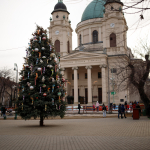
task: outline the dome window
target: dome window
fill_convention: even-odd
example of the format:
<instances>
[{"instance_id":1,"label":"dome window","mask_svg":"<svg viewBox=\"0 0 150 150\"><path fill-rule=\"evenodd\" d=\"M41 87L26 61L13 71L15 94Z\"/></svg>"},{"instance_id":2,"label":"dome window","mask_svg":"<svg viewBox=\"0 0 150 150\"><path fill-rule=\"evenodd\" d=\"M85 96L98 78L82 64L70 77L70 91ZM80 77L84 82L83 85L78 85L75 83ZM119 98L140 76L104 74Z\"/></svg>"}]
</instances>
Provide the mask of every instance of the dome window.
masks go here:
<instances>
[{"instance_id":1,"label":"dome window","mask_svg":"<svg viewBox=\"0 0 150 150\"><path fill-rule=\"evenodd\" d=\"M58 14L56 17L57 18L59 18Z\"/></svg>"},{"instance_id":2,"label":"dome window","mask_svg":"<svg viewBox=\"0 0 150 150\"><path fill-rule=\"evenodd\" d=\"M81 46L82 43L82 38L80 33L79 42Z\"/></svg>"},{"instance_id":3,"label":"dome window","mask_svg":"<svg viewBox=\"0 0 150 150\"><path fill-rule=\"evenodd\" d=\"M94 30L93 33L93 43L97 43L98 41L98 31Z\"/></svg>"}]
</instances>

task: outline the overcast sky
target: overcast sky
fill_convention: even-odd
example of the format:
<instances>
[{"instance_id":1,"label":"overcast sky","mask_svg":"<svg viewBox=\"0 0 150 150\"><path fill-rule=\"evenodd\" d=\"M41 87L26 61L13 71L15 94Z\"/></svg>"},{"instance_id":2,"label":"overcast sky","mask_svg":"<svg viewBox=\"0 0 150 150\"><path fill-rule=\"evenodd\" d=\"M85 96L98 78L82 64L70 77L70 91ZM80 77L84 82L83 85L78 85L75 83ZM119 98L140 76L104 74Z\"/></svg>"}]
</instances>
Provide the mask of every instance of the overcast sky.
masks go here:
<instances>
[{"instance_id":1,"label":"overcast sky","mask_svg":"<svg viewBox=\"0 0 150 150\"><path fill-rule=\"evenodd\" d=\"M54 7L59 0L0 0L0 69L4 68L2 67L13 68L15 63L17 63L19 70L22 69L23 62L24 62L23 58L26 54L25 50L28 45L31 34L35 31L36 27L35 23L41 26L46 29L49 27L50 23L51 12L54 10ZM139 17L140 14L125 14L126 21L129 28L127 36L127 45L132 48L136 46L139 38L144 39L147 35L150 40L150 33L150 12L144 12L144 20L140 20ZM75 32L76 25L81 21L82 14L86 6L93 0L63 0L63 1L67 7L67 9L70 13L71 25L74 31L73 34L73 50L77 45L77 36ZM121 0L127 4L127 0Z\"/></svg>"}]
</instances>

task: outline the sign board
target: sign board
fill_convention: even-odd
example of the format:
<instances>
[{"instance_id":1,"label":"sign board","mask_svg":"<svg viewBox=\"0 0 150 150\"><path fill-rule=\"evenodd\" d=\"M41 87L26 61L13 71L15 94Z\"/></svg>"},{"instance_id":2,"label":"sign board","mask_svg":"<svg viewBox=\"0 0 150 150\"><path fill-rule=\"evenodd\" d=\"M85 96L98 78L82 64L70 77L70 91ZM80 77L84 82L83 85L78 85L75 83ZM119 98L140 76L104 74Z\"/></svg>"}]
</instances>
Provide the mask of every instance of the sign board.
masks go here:
<instances>
[{"instance_id":1,"label":"sign board","mask_svg":"<svg viewBox=\"0 0 150 150\"><path fill-rule=\"evenodd\" d=\"M111 92L111 95L115 95L117 93L115 92Z\"/></svg>"}]
</instances>

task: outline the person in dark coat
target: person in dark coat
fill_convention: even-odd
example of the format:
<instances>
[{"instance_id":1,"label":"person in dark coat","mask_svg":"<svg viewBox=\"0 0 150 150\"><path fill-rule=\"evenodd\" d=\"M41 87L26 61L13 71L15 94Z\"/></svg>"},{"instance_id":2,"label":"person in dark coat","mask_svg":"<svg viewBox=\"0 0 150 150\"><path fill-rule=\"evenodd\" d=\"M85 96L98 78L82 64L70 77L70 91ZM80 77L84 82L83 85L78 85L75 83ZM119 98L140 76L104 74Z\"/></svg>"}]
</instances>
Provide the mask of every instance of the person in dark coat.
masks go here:
<instances>
[{"instance_id":1,"label":"person in dark coat","mask_svg":"<svg viewBox=\"0 0 150 150\"><path fill-rule=\"evenodd\" d=\"M125 112L125 108L123 104L122 103L121 109L121 113L124 114L124 118L127 118L126 117ZM122 116L121 114L121 118L123 118Z\"/></svg>"},{"instance_id":2,"label":"person in dark coat","mask_svg":"<svg viewBox=\"0 0 150 150\"><path fill-rule=\"evenodd\" d=\"M121 119L122 117L121 108L121 104L119 104L118 109L118 120L120 117L120 113L121 115Z\"/></svg>"},{"instance_id":3,"label":"person in dark coat","mask_svg":"<svg viewBox=\"0 0 150 150\"><path fill-rule=\"evenodd\" d=\"M2 113L3 113L3 117L7 116L6 115L5 116L6 110L5 106L3 106Z\"/></svg>"},{"instance_id":4,"label":"person in dark coat","mask_svg":"<svg viewBox=\"0 0 150 150\"><path fill-rule=\"evenodd\" d=\"M78 110L79 108L78 114L80 114L80 110L81 106L80 105L80 101L78 104Z\"/></svg>"}]
</instances>

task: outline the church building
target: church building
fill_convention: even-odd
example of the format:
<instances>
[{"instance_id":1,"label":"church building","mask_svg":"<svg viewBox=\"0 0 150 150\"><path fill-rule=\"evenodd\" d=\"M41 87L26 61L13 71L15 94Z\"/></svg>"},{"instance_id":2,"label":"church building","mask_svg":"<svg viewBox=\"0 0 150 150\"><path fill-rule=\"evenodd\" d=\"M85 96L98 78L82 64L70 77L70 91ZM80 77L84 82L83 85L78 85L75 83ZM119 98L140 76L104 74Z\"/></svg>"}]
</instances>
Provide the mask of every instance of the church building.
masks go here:
<instances>
[{"instance_id":1,"label":"church building","mask_svg":"<svg viewBox=\"0 0 150 150\"><path fill-rule=\"evenodd\" d=\"M55 51L61 54L60 61L62 72L64 76L68 81L65 86L66 90L66 101L68 104L75 104L75 105L79 102L82 104L86 104L90 106L97 101L101 104L117 103L116 104L127 102L131 101L128 89L122 90L117 90L117 86L116 75L118 71L118 67L121 65L120 59L123 57L133 57L131 49L127 47L127 39L126 41L128 27L122 10L123 8L123 3L119 0L93 0L85 9L81 17L81 21L77 25L75 31L77 35L78 46L72 51L72 34L73 30L71 26L71 22L69 20L69 13L66 6L63 2L63 0L58 0L58 3L56 4L52 13L52 18L50 19L49 36L55 46Z\"/></svg>"}]
</instances>

